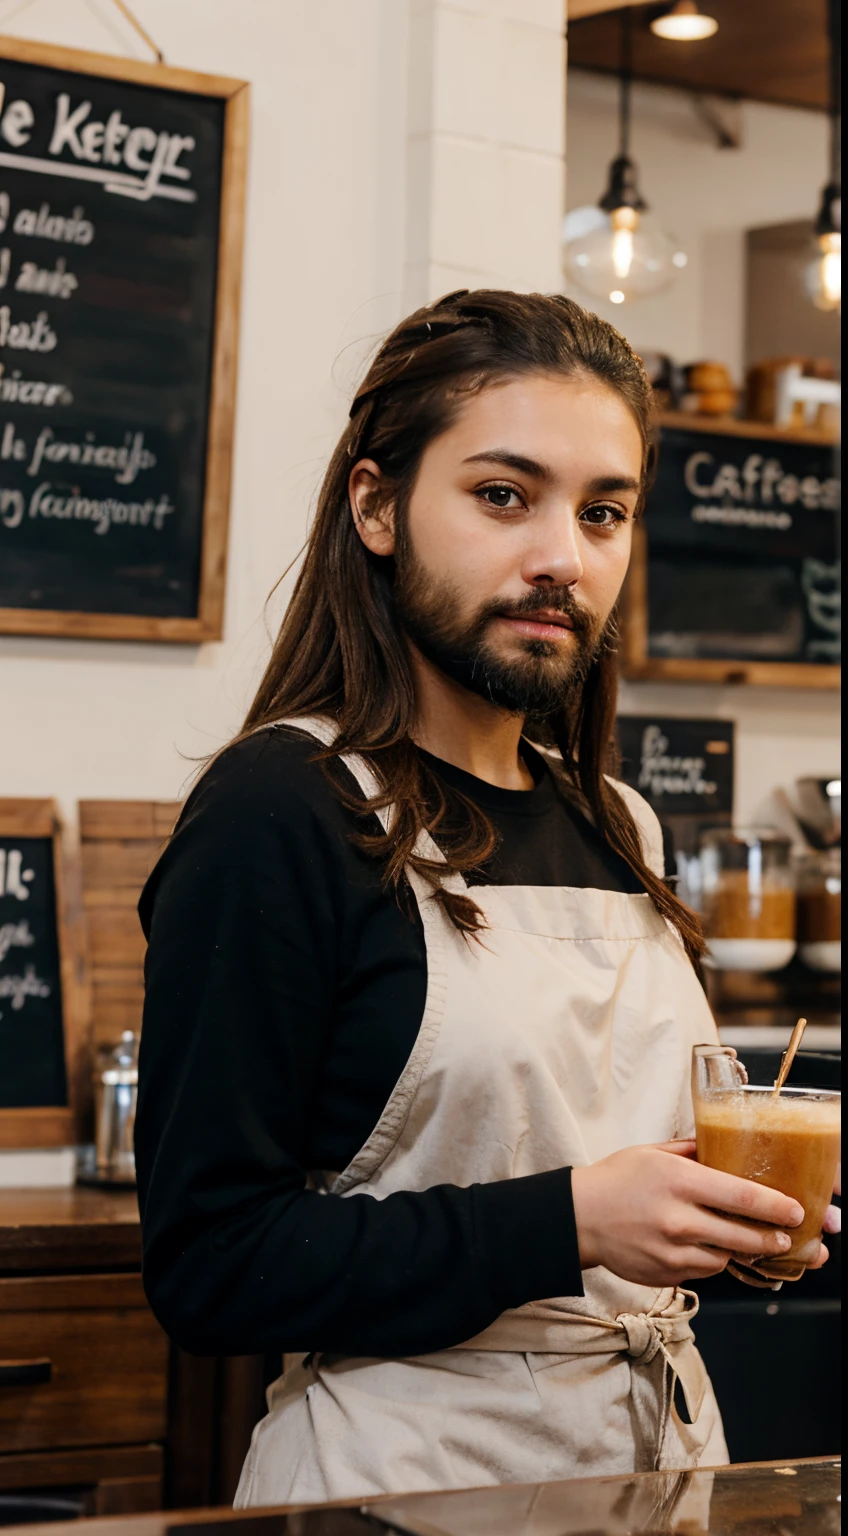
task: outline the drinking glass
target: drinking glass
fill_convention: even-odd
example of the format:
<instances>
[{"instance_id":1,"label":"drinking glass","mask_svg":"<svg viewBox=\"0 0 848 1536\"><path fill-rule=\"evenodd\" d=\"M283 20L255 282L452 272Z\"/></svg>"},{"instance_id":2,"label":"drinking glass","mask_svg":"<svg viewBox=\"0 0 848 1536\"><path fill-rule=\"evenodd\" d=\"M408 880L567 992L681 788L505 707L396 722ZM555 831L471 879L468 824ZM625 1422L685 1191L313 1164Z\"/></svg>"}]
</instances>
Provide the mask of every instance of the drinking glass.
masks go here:
<instances>
[{"instance_id":1,"label":"drinking glass","mask_svg":"<svg viewBox=\"0 0 848 1536\"><path fill-rule=\"evenodd\" d=\"M698 1161L713 1168L761 1183L797 1200L806 1213L800 1226L788 1232L792 1245L784 1256L752 1259L741 1255L738 1262L755 1266L758 1272L777 1280L797 1280L817 1254L825 1215L832 1196L840 1156L841 1094L831 1090L784 1087L775 1099L772 1088L748 1085L745 1069L729 1048L704 1044L693 1049L692 1084Z\"/></svg>"}]
</instances>

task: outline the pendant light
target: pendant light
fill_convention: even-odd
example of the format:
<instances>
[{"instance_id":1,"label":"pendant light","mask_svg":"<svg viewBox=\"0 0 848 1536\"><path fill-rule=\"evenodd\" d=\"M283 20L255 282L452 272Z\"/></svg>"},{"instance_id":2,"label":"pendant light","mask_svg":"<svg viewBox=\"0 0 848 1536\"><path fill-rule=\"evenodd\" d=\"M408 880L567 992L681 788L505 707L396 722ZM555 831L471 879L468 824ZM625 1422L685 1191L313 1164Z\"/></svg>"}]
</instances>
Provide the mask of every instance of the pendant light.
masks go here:
<instances>
[{"instance_id":1,"label":"pendant light","mask_svg":"<svg viewBox=\"0 0 848 1536\"><path fill-rule=\"evenodd\" d=\"M664 39L674 41L702 41L714 35L718 29L718 22L715 18L700 12L694 0L676 0L669 10L650 21L650 28L654 34Z\"/></svg>"},{"instance_id":2,"label":"pendant light","mask_svg":"<svg viewBox=\"0 0 848 1536\"><path fill-rule=\"evenodd\" d=\"M636 166L629 155L632 93L632 14L629 6L621 12L622 44L619 95L619 153L610 165L607 187L596 208L579 208L566 215L563 228L565 270L568 278L591 296L605 298L616 304L664 290L688 260L673 238L654 224L639 190Z\"/></svg>"},{"instance_id":3,"label":"pendant light","mask_svg":"<svg viewBox=\"0 0 848 1536\"><path fill-rule=\"evenodd\" d=\"M828 0L829 89L830 151L829 180L823 189L815 225L816 251L806 273L806 285L809 296L817 308L827 311L841 310L841 75L840 0Z\"/></svg>"}]
</instances>

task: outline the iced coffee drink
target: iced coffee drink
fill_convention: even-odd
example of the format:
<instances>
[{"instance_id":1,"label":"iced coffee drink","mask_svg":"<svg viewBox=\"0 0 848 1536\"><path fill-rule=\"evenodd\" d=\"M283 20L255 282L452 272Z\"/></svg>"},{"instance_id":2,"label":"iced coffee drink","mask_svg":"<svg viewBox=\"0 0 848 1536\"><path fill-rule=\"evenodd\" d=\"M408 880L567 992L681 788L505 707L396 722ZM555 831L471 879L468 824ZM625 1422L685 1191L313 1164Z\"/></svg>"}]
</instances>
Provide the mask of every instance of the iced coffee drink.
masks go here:
<instances>
[{"instance_id":1,"label":"iced coffee drink","mask_svg":"<svg viewBox=\"0 0 848 1536\"><path fill-rule=\"evenodd\" d=\"M825 1215L831 1199L840 1155L841 1125L841 1095L827 1090L784 1088L776 1099L769 1088L748 1086L737 1062L717 1048L696 1048L693 1078L697 1159L707 1166L769 1186L798 1201L805 1213L802 1225L789 1231L792 1246L784 1257L755 1260L758 1271L774 1279L796 1279L817 1255Z\"/></svg>"}]
</instances>

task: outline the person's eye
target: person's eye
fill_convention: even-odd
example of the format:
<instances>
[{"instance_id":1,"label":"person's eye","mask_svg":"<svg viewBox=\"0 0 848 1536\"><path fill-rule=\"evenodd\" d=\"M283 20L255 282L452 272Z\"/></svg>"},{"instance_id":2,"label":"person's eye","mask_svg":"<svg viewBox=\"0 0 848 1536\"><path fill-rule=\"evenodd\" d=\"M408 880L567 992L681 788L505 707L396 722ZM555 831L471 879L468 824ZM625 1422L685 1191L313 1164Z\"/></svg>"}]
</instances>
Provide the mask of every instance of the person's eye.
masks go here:
<instances>
[{"instance_id":1,"label":"person's eye","mask_svg":"<svg viewBox=\"0 0 848 1536\"><path fill-rule=\"evenodd\" d=\"M502 483L492 483L475 489L474 495L487 507L499 511L523 510L525 503L519 491L511 485Z\"/></svg>"},{"instance_id":2,"label":"person's eye","mask_svg":"<svg viewBox=\"0 0 848 1536\"><path fill-rule=\"evenodd\" d=\"M579 518L590 526L600 528L613 528L627 521L627 513L620 507L613 504L593 504L582 511Z\"/></svg>"}]
</instances>

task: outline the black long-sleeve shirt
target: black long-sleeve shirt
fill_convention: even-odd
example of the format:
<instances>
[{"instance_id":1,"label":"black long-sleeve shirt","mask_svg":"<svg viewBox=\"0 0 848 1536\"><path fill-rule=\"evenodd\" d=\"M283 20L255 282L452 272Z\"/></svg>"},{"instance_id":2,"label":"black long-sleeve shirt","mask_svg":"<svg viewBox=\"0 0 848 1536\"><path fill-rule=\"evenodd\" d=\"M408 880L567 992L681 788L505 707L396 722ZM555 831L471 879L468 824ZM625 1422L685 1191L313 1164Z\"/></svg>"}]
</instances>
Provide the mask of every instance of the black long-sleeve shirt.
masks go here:
<instances>
[{"instance_id":1,"label":"black long-sleeve shirt","mask_svg":"<svg viewBox=\"0 0 848 1536\"><path fill-rule=\"evenodd\" d=\"M378 1199L363 1193L347 1199L307 1189L307 1169L343 1169L371 1133L411 1052L424 1009L427 975L423 929L413 901L408 912L382 884L380 866L350 841L362 824L343 806L315 758L316 742L290 728L270 728L227 750L201 779L141 896L140 913L148 943L136 1139L146 1290L155 1314L179 1345L196 1353L251 1353L278 1349L395 1356L429 1352L457 1344L485 1328L505 1309L550 1296L583 1293L568 1169L464 1188L445 1185ZM481 878L495 884L564 885L640 891L634 874L562 796L541 757L527 749L536 787L529 791L503 791L431 758L444 781L470 794L494 821L501 843Z\"/></svg>"}]
</instances>

